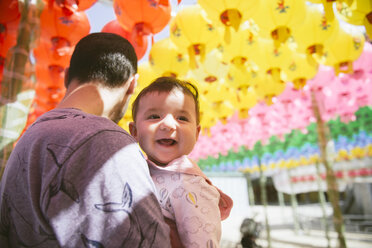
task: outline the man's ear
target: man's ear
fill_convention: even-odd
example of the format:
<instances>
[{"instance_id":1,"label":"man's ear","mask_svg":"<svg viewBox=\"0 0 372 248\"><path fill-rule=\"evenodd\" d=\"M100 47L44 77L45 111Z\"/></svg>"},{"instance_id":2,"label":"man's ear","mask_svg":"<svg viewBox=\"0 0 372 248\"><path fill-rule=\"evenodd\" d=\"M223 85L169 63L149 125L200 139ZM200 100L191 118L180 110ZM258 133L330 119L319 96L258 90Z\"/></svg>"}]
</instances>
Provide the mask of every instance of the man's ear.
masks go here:
<instances>
[{"instance_id":1,"label":"man's ear","mask_svg":"<svg viewBox=\"0 0 372 248\"><path fill-rule=\"evenodd\" d=\"M127 91L128 94L133 94L135 89L137 85L138 76L140 75L136 74L130 79L129 85L130 84Z\"/></svg>"},{"instance_id":2,"label":"man's ear","mask_svg":"<svg viewBox=\"0 0 372 248\"><path fill-rule=\"evenodd\" d=\"M136 139L137 139L137 130L134 122L130 122L129 125L129 130L131 135Z\"/></svg>"}]
</instances>

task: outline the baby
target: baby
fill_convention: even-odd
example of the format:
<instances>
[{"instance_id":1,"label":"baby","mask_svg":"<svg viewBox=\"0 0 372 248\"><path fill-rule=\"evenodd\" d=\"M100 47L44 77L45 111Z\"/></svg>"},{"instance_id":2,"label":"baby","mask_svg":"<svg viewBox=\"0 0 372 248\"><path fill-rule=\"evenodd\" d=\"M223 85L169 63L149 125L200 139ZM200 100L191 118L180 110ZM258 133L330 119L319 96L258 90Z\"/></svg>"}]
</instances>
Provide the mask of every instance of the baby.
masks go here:
<instances>
[{"instance_id":1,"label":"baby","mask_svg":"<svg viewBox=\"0 0 372 248\"><path fill-rule=\"evenodd\" d=\"M190 83L171 77L162 77L157 79L139 93L133 104L132 111L133 121L129 125L130 132L137 141L147 156L150 172L158 191L160 205L166 221L170 227L172 247L219 247L221 235L221 221L228 217L233 204L231 198L215 187L194 162L190 160L187 156L193 149L200 131L199 118L200 118L197 88Z\"/></svg>"}]
</instances>

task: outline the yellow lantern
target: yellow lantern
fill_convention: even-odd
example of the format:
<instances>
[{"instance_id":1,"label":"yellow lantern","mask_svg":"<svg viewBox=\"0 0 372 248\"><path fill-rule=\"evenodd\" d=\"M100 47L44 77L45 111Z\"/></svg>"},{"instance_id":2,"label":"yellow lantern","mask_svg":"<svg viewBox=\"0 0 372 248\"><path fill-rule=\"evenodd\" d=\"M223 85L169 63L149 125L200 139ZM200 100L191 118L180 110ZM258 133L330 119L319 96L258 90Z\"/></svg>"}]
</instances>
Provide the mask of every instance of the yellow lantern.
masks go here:
<instances>
[{"instance_id":1,"label":"yellow lantern","mask_svg":"<svg viewBox=\"0 0 372 248\"><path fill-rule=\"evenodd\" d=\"M293 34L294 38L297 43L298 47L297 51L300 53L305 53L308 57L309 60L321 61L321 58L324 54L324 46L331 43L335 37L339 29L339 24L337 19L335 17L332 21L328 21L323 11L320 10L316 5L312 5L307 7L307 13L306 18L303 24L300 28L293 30Z\"/></svg>"},{"instance_id":2,"label":"yellow lantern","mask_svg":"<svg viewBox=\"0 0 372 248\"><path fill-rule=\"evenodd\" d=\"M139 64L138 69L138 74L139 76L137 82L138 84L135 90L134 96L135 95L137 95L139 91L140 91L145 87L148 85L158 77L161 75L155 71L152 67L148 61L146 61Z\"/></svg>"},{"instance_id":3,"label":"yellow lantern","mask_svg":"<svg viewBox=\"0 0 372 248\"><path fill-rule=\"evenodd\" d=\"M285 73L286 77L285 81L292 82L294 86L294 88L299 90L305 86L307 80L311 79L317 74L318 70L318 64L308 60L305 54L298 53L294 53L292 59L291 63L286 67L283 68L283 69Z\"/></svg>"},{"instance_id":4,"label":"yellow lantern","mask_svg":"<svg viewBox=\"0 0 372 248\"><path fill-rule=\"evenodd\" d=\"M245 87L247 88L242 88L238 89L237 94L237 101L234 106L239 112L239 118L244 119L248 117L248 110L253 107L257 104L257 95L253 87Z\"/></svg>"},{"instance_id":5,"label":"yellow lantern","mask_svg":"<svg viewBox=\"0 0 372 248\"><path fill-rule=\"evenodd\" d=\"M324 64L329 66L333 66L337 76L340 72L347 73L353 73L353 62L362 54L363 50L365 39L363 34L354 30L353 32L347 31L341 28L340 29L337 36L331 45L325 46L325 59Z\"/></svg>"},{"instance_id":6,"label":"yellow lantern","mask_svg":"<svg viewBox=\"0 0 372 248\"><path fill-rule=\"evenodd\" d=\"M253 13L258 7L260 3L259 1L253 1L231 0L199 0L198 2L203 9L207 12L208 16L212 21L218 25L223 25L224 29L224 40L228 43L233 40L230 35L230 30L231 26L235 31L238 31L241 24L250 17Z\"/></svg>"},{"instance_id":7,"label":"yellow lantern","mask_svg":"<svg viewBox=\"0 0 372 248\"><path fill-rule=\"evenodd\" d=\"M237 88L247 87L252 85L255 84L260 76L260 72L258 67L252 62L254 61L247 61L240 67L235 66L231 65L227 74L225 78L225 82L230 86Z\"/></svg>"},{"instance_id":8,"label":"yellow lantern","mask_svg":"<svg viewBox=\"0 0 372 248\"><path fill-rule=\"evenodd\" d=\"M219 83L209 87L208 91L204 93L206 110L209 113L213 113L213 115L219 119L224 123L225 123L228 118L233 115L235 111L234 104L237 100L234 88L228 87L224 83Z\"/></svg>"},{"instance_id":9,"label":"yellow lantern","mask_svg":"<svg viewBox=\"0 0 372 248\"><path fill-rule=\"evenodd\" d=\"M261 0L260 8L252 17L260 29L260 34L265 38L269 37L273 38L275 42L275 46L279 46L280 44L285 42L289 37L294 29L300 28L305 19L306 15L306 6L305 1L293 0Z\"/></svg>"},{"instance_id":10,"label":"yellow lantern","mask_svg":"<svg viewBox=\"0 0 372 248\"><path fill-rule=\"evenodd\" d=\"M334 16L333 7L333 3L337 1L335 0L306 0L308 1L317 4L322 4L324 9L327 20L333 20Z\"/></svg>"},{"instance_id":11,"label":"yellow lantern","mask_svg":"<svg viewBox=\"0 0 372 248\"><path fill-rule=\"evenodd\" d=\"M274 41L271 39L267 39L261 38L257 41L259 42L258 48L252 56L252 59L257 65L263 73L269 73L273 77L275 81L279 81L283 79L284 75L282 75L282 67L289 64L292 59L294 53L287 44L283 44L282 46L278 47L274 46Z\"/></svg>"},{"instance_id":12,"label":"yellow lantern","mask_svg":"<svg viewBox=\"0 0 372 248\"><path fill-rule=\"evenodd\" d=\"M149 60L151 65L153 69L163 76L181 77L185 76L188 70L189 61L188 60L188 56L180 52L177 46L172 42L170 38L166 38L156 42L152 46L149 55Z\"/></svg>"},{"instance_id":13,"label":"yellow lantern","mask_svg":"<svg viewBox=\"0 0 372 248\"><path fill-rule=\"evenodd\" d=\"M206 55L204 62L199 64L199 67L191 70L189 70L187 77L196 80L201 88L203 91L205 87L201 85L212 85L216 82L224 79L227 74L229 68L228 64L222 61L222 54L218 49L214 49Z\"/></svg>"},{"instance_id":14,"label":"yellow lantern","mask_svg":"<svg viewBox=\"0 0 372 248\"><path fill-rule=\"evenodd\" d=\"M280 80L276 80L271 77L271 76L266 74L261 77L260 78L260 79L254 86L255 91L259 100L261 100L261 99L265 101L267 105L269 105L273 104L272 99L273 97L278 95L282 93L285 90L286 84L284 81Z\"/></svg>"},{"instance_id":15,"label":"yellow lantern","mask_svg":"<svg viewBox=\"0 0 372 248\"><path fill-rule=\"evenodd\" d=\"M336 8L340 18L349 23L355 25L365 25L366 32L370 39L372 39L372 0L343 0L345 1L340 1L336 3Z\"/></svg>"},{"instance_id":16,"label":"yellow lantern","mask_svg":"<svg viewBox=\"0 0 372 248\"><path fill-rule=\"evenodd\" d=\"M227 63L231 63L237 66L244 66L243 63L249 59L251 55L254 51L258 49L258 36L254 29L249 22L244 22L246 23L242 24L240 29L238 32L232 31L231 34L232 39L230 43L222 42L221 47L222 52L223 56L223 60Z\"/></svg>"},{"instance_id":17,"label":"yellow lantern","mask_svg":"<svg viewBox=\"0 0 372 248\"><path fill-rule=\"evenodd\" d=\"M195 5L188 6L180 10L175 17L170 23L170 37L173 42L184 52L188 53L190 61L190 68L197 68L197 56L203 62L206 54L216 47L219 42L218 34L212 22L207 19L205 13L199 5L195 3Z\"/></svg>"}]
</instances>

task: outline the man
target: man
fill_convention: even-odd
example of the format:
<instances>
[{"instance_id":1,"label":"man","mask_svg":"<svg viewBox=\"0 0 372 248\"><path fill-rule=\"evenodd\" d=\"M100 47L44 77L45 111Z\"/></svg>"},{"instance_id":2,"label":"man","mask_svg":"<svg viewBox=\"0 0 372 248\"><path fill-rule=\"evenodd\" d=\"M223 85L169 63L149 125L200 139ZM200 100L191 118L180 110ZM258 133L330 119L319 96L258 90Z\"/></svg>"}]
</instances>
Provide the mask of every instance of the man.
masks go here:
<instances>
[{"instance_id":1,"label":"man","mask_svg":"<svg viewBox=\"0 0 372 248\"><path fill-rule=\"evenodd\" d=\"M57 108L42 115L24 134L17 144L7 163L0 187L0 247L166 247L170 247L169 230L163 219L159 204L155 195L156 190L151 180L146 162L135 140L115 123L121 119L125 112L128 101L136 85L137 59L134 49L126 39L111 33L93 33L80 40L71 58L70 66L66 72L66 95Z\"/></svg>"}]
</instances>

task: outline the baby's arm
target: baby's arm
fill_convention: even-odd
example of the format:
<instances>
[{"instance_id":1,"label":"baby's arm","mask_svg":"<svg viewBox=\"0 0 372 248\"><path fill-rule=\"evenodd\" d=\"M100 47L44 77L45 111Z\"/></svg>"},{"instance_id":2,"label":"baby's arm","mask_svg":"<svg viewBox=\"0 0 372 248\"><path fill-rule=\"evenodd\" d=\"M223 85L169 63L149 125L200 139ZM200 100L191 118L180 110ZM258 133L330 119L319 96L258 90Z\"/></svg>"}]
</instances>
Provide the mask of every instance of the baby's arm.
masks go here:
<instances>
[{"instance_id":1,"label":"baby's arm","mask_svg":"<svg viewBox=\"0 0 372 248\"><path fill-rule=\"evenodd\" d=\"M184 174L182 174L181 185L173 191L174 193L171 197L171 204L174 212L175 220L180 238L184 246L193 248L204 247L219 247L219 245L221 234L221 222L220 211L218 205L220 196L216 188L208 184L202 177Z\"/></svg>"}]
</instances>

